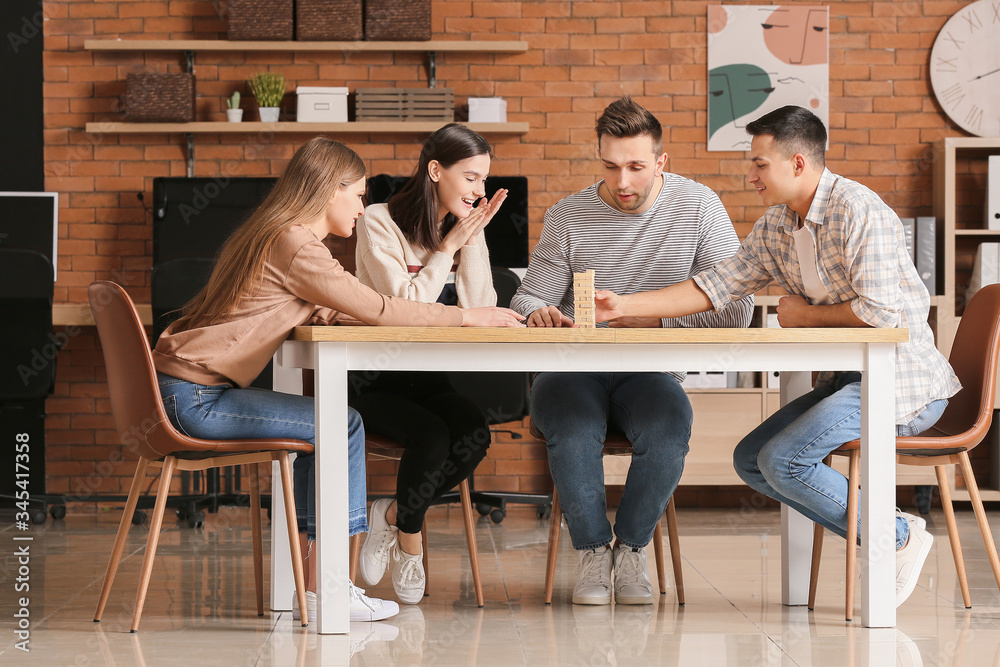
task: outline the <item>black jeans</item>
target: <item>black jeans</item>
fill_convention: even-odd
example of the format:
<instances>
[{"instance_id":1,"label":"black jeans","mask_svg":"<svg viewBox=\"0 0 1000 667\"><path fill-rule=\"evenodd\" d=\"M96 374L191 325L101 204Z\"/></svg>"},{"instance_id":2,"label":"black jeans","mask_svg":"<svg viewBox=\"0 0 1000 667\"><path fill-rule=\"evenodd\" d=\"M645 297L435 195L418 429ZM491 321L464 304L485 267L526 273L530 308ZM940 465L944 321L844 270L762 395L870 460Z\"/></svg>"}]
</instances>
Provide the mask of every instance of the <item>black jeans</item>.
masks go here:
<instances>
[{"instance_id":1,"label":"black jeans","mask_svg":"<svg viewBox=\"0 0 1000 667\"><path fill-rule=\"evenodd\" d=\"M483 413L473 401L455 392L444 373L424 372L382 372L372 379L361 373L350 374L349 404L361 414L366 432L395 440L406 448L398 467L396 495L397 507L397 528L406 533L417 533L421 530L427 509L439 498L470 476L486 455L490 442L490 432Z\"/></svg>"}]
</instances>

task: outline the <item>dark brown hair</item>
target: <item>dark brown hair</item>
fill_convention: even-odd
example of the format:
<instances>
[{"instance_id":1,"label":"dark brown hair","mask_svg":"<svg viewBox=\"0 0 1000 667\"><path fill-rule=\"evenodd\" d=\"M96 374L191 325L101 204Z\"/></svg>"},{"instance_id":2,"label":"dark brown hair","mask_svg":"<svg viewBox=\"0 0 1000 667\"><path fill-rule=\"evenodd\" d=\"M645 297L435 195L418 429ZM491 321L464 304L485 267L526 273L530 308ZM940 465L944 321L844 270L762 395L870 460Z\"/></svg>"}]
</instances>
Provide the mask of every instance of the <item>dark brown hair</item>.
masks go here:
<instances>
[{"instance_id":1,"label":"dark brown hair","mask_svg":"<svg viewBox=\"0 0 1000 667\"><path fill-rule=\"evenodd\" d=\"M821 169L825 168L825 154L827 139L827 132L822 122L815 114L804 108L792 105L788 105L770 112L746 125L746 132L753 136L768 135L773 136L776 144L790 156L799 153L806 155L814 165Z\"/></svg>"},{"instance_id":2,"label":"dark brown hair","mask_svg":"<svg viewBox=\"0 0 1000 667\"><path fill-rule=\"evenodd\" d=\"M402 188L388 200L388 211L393 220L410 243L434 251L438 250L444 237L457 220L450 212L446 217L443 225L438 225L439 215L435 184L431 179L428 170L429 163L435 159L442 167L447 168L462 160L481 155L494 156L489 143L477 133L465 126L457 123L451 123L438 130L427 139L423 146L415 172Z\"/></svg>"},{"instance_id":3,"label":"dark brown hair","mask_svg":"<svg viewBox=\"0 0 1000 667\"><path fill-rule=\"evenodd\" d=\"M662 151L662 126L655 116L628 96L625 96L608 105L598 119L596 128L598 144L604 135L620 138L630 138L648 134L652 141L654 154L659 155Z\"/></svg>"}]
</instances>

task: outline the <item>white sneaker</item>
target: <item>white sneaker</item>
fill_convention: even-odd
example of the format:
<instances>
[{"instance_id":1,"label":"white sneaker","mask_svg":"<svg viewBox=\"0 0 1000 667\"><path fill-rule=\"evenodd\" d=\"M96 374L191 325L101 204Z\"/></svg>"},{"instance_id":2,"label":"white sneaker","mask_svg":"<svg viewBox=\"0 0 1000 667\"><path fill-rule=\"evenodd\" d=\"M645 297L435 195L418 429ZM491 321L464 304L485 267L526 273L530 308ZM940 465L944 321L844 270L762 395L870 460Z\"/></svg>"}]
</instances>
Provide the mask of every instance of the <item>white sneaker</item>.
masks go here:
<instances>
[{"instance_id":1,"label":"white sneaker","mask_svg":"<svg viewBox=\"0 0 1000 667\"><path fill-rule=\"evenodd\" d=\"M614 577L615 603L629 605L653 604L653 595L652 586L648 577L648 565L645 546L637 551L619 542L614 551Z\"/></svg>"},{"instance_id":2,"label":"white sneaker","mask_svg":"<svg viewBox=\"0 0 1000 667\"><path fill-rule=\"evenodd\" d=\"M390 555L393 586L399 600L407 604L416 604L421 601L424 595L426 584L426 576L422 561L422 555L412 555L402 551L397 542L393 547Z\"/></svg>"},{"instance_id":3,"label":"white sneaker","mask_svg":"<svg viewBox=\"0 0 1000 667\"><path fill-rule=\"evenodd\" d=\"M373 501L370 512L369 527L361 552L359 563L359 568L363 578L369 585L375 585L382 579L389 560L390 549L396 544L398 527L388 525L385 516L387 510L393 501L390 497Z\"/></svg>"},{"instance_id":4,"label":"white sneaker","mask_svg":"<svg viewBox=\"0 0 1000 667\"><path fill-rule=\"evenodd\" d=\"M902 512L898 513L909 522L909 535L907 543L900 550L896 551L896 607L900 606L910 595L914 589L933 542L933 536L925 529L926 523L924 519Z\"/></svg>"},{"instance_id":5,"label":"white sneaker","mask_svg":"<svg viewBox=\"0 0 1000 667\"><path fill-rule=\"evenodd\" d=\"M370 598L364 595L364 590L360 589L348 581L350 598L350 622L365 622L378 621L396 615L399 610L398 605L392 601L388 601L377 598ZM315 592L307 591L306 596L308 615L309 623L315 623L317 619L317 596ZM301 616L297 596L293 591L292 620L300 620Z\"/></svg>"},{"instance_id":6,"label":"white sneaker","mask_svg":"<svg viewBox=\"0 0 1000 667\"><path fill-rule=\"evenodd\" d=\"M582 605L607 605L611 604L613 558L610 545L605 545L596 549L582 551L577 571L577 580L573 590L572 603Z\"/></svg>"},{"instance_id":7,"label":"white sneaker","mask_svg":"<svg viewBox=\"0 0 1000 667\"><path fill-rule=\"evenodd\" d=\"M364 590L357 587L349 581L350 603L350 622L364 622L379 621L396 615L399 611L398 604L394 601L366 596Z\"/></svg>"}]
</instances>

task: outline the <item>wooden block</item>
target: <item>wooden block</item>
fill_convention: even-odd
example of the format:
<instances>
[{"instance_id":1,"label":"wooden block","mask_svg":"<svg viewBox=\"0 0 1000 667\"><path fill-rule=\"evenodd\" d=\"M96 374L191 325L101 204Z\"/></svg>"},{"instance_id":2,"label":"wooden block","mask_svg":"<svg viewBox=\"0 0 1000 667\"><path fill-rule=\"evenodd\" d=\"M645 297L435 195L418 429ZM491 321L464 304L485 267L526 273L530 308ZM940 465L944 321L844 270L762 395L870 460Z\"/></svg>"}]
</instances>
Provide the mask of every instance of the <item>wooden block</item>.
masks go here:
<instances>
[{"instance_id":1,"label":"wooden block","mask_svg":"<svg viewBox=\"0 0 1000 667\"><path fill-rule=\"evenodd\" d=\"M574 282L574 319L578 328L596 328L595 315L595 270L586 270L588 271L573 274Z\"/></svg>"}]
</instances>

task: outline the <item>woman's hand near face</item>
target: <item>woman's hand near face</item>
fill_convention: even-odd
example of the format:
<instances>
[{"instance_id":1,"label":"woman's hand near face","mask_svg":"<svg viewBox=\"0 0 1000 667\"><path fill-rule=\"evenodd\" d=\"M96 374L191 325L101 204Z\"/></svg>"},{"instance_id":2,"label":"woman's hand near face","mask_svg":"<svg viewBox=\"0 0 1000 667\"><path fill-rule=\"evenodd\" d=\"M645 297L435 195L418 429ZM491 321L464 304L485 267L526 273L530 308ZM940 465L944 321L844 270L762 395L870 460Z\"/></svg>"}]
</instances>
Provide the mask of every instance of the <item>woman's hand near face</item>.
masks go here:
<instances>
[{"instance_id":1,"label":"woman's hand near face","mask_svg":"<svg viewBox=\"0 0 1000 667\"><path fill-rule=\"evenodd\" d=\"M483 307L471 309L461 309L463 319L462 326L486 327L524 327L524 317L518 313L507 308L495 307Z\"/></svg>"},{"instance_id":2,"label":"woman's hand near face","mask_svg":"<svg viewBox=\"0 0 1000 667\"><path fill-rule=\"evenodd\" d=\"M479 205L471 211L469 215L458 220L454 226L448 233L442 242L442 251L452 256L465 245L474 245L478 243L480 233L493 218L506 198L508 193L507 189L499 189L488 202L484 196L478 201Z\"/></svg>"}]
</instances>

